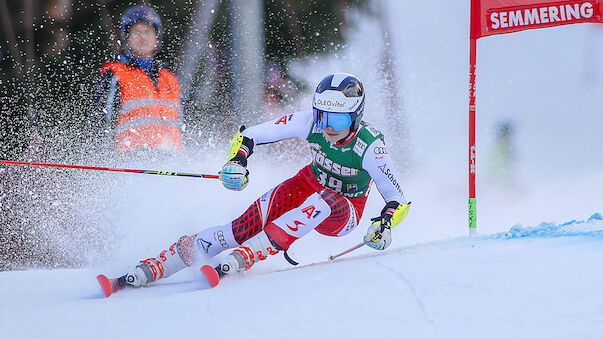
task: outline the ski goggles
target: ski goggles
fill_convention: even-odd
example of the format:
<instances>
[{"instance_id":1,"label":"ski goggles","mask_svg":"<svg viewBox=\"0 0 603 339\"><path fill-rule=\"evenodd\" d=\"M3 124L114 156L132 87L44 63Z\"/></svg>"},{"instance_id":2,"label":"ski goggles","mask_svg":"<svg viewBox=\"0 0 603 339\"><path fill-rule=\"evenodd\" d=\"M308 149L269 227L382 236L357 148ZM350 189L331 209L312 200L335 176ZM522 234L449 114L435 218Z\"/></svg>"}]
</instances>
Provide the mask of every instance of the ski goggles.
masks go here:
<instances>
[{"instance_id":1,"label":"ski goggles","mask_svg":"<svg viewBox=\"0 0 603 339\"><path fill-rule=\"evenodd\" d=\"M323 111L315 108L313 110L313 118L316 125L319 129L324 129L330 126L336 131L341 131L351 126L353 122L349 113L339 113Z\"/></svg>"}]
</instances>

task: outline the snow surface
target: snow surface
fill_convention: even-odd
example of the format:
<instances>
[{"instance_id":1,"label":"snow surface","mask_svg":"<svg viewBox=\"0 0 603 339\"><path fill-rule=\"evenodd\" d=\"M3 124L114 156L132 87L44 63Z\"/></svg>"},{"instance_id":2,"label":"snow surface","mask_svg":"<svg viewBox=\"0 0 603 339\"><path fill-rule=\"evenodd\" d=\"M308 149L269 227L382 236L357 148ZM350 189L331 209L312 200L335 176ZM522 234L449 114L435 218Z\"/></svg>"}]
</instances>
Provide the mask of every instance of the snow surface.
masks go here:
<instances>
[{"instance_id":1,"label":"snow surface","mask_svg":"<svg viewBox=\"0 0 603 339\"><path fill-rule=\"evenodd\" d=\"M121 292L106 299L94 280L99 269L10 272L0 272L0 296L4 306L0 311L0 320L5 338L64 337L125 337L148 338L172 337L193 338L217 337L260 338L271 336L286 338L368 338L377 336L385 338L600 338L603 334L603 295L598 292L602 282L603 268L600 264L603 259L603 217L597 213L587 221L574 221L559 225L550 223L532 227L515 226L510 231L486 236L465 237L401 247L383 252L354 255L332 262L274 272L251 271L232 279L224 279L218 287L210 290L195 271L183 271L151 287Z\"/></svg>"},{"instance_id":2,"label":"snow surface","mask_svg":"<svg viewBox=\"0 0 603 339\"><path fill-rule=\"evenodd\" d=\"M289 254L303 265L317 265L278 272L289 267L281 256L271 258L239 277L223 281L216 289L206 289L196 270L185 270L149 288L125 291L104 299L94 277L100 273L116 277L146 257L155 256L182 235L232 220L270 187L293 175L310 158L288 159L276 158L267 145L256 151L250 161L251 183L244 192L226 192L218 181L105 173L98 173L99 184L117 186L119 194L107 194L107 218L116 233L103 256L90 256L88 268L65 270L36 270L0 273L0 338L126 337L143 338L185 337L306 338L372 337L401 338L603 338L603 295L598 291L603 282L603 222L600 214L603 210L603 113L603 61L589 59L603 44L603 30L589 24L531 31L481 39L478 43L478 192L477 207L478 235L467 237L467 175L468 1L462 3L445 1L424 2L388 1L387 6L399 71L399 92L410 140L404 145L389 145L393 156L404 146L411 158L400 165L406 195L414 202L408 217L394 231L394 244L381 254L364 247L331 264L320 264L329 256L357 244L366 230L366 219L381 209L383 202L375 192L368 201L364 223L347 237L335 239L312 234L295 243ZM363 78L368 95L365 118L389 135L396 132L384 112L379 73L376 68L382 42L376 20L359 15L354 20L358 29L349 35L351 43L332 57L310 59L292 66L313 84L329 72L346 71ZM495 123L501 119L512 119L516 124L517 180L513 188L502 188L491 182L486 163L494 145ZM219 151L192 155L184 163L166 164L165 169L206 173L218 172L227 144L215 146ZM307 109L310 93L300 101L299 109Z\"/></svg>"}]
</instances>

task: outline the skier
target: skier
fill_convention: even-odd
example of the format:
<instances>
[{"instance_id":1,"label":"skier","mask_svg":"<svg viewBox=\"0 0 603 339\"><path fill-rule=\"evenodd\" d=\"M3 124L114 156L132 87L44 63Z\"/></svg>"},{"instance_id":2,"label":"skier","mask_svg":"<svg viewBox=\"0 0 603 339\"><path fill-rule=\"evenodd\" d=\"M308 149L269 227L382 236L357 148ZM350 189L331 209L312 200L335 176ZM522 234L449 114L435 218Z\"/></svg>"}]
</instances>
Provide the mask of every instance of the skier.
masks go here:
<instances>
[{"instance_id":1,"label":"skier","mask_svg":"<svg viewBox=\"0 0 603 339\"><path fill-rule=\"evenodd\" d=\"M203 258L212 257L227 249L234 249L216 266L219 276L235 274L249 269L256 263L289 248L293 242L314 230L326 236L344 236L356 227L362 215L372 181L374 181L386 204L367 231L364 241L367 245L378 250L386 249L392 241L391 229L405 217L410 205L402 192L398 177L388 153L381 132L362 120L365 103L364 87L357 77L344 73L336 73L325 77L319 84L313 96L313 111L298 112L248 128L241 127L232 141L228 160L219 173L223 185L228 189L239 191L245 188L249 182L247 161L256 146L294 137L307 139L313 160L295 175L267 192L258 199L238 218L225 224L209 228L191 236L183 236L156 257L143 260L132 272L113 280L106 295L123 288L143 286L199 262Z\"/></svg>"},{"instance_id":2,"label":"skier","mask_svg":"<svg viewBox=\"0 0 603 339\"><path fill-rule=\"evenodd\" d=\"M125 51L117 56L115 60L104 65L101 70L101 76L96 88L91 126L98 132L103 131L108 134L112 129L117 151L121 153L153 149L171 153L182 150L181 131L181 117L180 84L176 76L165 67L164 63L155 57L161 47L162 33L162 26L160 17L152 8L143 6L129 8L122 17L120 27L122 40L125 45Z\"/></svg>"}]
</instances>

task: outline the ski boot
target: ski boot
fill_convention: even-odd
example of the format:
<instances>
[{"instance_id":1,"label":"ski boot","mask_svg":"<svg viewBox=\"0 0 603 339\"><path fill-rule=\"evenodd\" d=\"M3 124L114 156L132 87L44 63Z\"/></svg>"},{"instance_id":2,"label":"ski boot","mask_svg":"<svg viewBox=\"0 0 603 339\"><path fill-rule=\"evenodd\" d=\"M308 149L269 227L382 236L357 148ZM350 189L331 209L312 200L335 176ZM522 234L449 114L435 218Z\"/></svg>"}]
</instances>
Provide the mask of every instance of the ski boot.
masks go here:
<instances>
[{"instance_id":1,"label":"ski boot","mask_svg":"<svg viewBox=\"0 0 603 339\"><path fill-rule=\"evenodd\" d=\"M221 278L227 275L234 275L250 269L254 263L267 259L268 255L275 255L279 253L280 247L271 241L265 232L261 231L260 233L244 242L240 247L236 248L222 260L220 264L214 268L208 265L202 266L201 271L210 283L211 287L215 287Z\"/></svg>"},{"instance_id":2,"label":"ski boot","mask_svg":"<svg viewBox=\"0 0 603 339\"><path fill-rule=\"evenodd\" d=\"M106 297L110 296L114 293L125 288L136 287L140 287L146 285L148 282L153 281L153 274L148 264L144 263L137 266L135 271L126 274L118 278L109 279L104 275L98 275L97 279Z\"/></svg>"}]
</instances>

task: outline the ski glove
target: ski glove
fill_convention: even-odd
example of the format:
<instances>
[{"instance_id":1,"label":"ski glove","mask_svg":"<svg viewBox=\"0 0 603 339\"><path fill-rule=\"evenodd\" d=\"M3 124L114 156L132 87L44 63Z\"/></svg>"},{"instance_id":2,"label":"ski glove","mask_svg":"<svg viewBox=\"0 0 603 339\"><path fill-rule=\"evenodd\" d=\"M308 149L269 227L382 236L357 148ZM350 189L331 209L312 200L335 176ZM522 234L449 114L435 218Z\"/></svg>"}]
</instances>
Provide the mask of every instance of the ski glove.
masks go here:
<instances>
[{"instance_id":1,"label":"ski glove","mask_svg":"<svg viewBox=\"0 0 603 339\"><path fill-rule=\"evenodd\" d=\"M367 233L364 237L365 244L372 248L379 250L383 250L387 248L392 241L391 234L391 222L387 218L378 217L371 219L373 221L372 225L368 228Z\"/></svg>"},{"instance_id":2,"label":"ski glove","mask_svg":"<svg viewBox=\"0 0 603 339\"><path fill-rule=\"evenodd\" d=\"M410 205L410 201L408 204L400 204L394 201L391 201L386 204L379 217L372 218L373 223L368 229L363 242L370 247L379 250L385 250L390 244L392 242L391 229L403 220L407 213Z\"/></svg>"},{"instance_id":3,"label":"ski glove","mask_svg":"<svg viewBox=\"0 0 603 339\"><path fill-rule=\"evenodd\" d=\"M249 181L249 172L246 168L247 164L247 157L253 153L254 141L242 135L242 131L245 131L245 126L241 126L239 130L231 142L228 160L219 173L219 177L225 187L230 190L241 191L246 187Z\"/></svg>"},{"instance_id":4,"label":"ski glove","mask_svg":"<svg viewBox=\"0 0 603 339\"><path fill-rule=\"evenodd\" d=\"M222 169L219 173L219 178L224 186L228 189L238 191L244 190L249 182L248 177L249 171L242 165L236 162L229 162L224 165Z\"/></svg>"}]
</instances>

